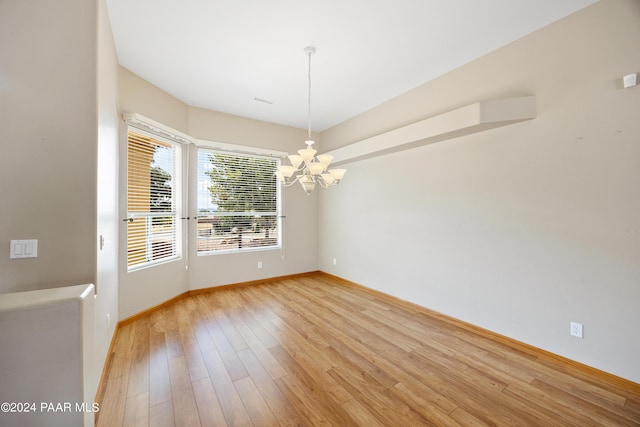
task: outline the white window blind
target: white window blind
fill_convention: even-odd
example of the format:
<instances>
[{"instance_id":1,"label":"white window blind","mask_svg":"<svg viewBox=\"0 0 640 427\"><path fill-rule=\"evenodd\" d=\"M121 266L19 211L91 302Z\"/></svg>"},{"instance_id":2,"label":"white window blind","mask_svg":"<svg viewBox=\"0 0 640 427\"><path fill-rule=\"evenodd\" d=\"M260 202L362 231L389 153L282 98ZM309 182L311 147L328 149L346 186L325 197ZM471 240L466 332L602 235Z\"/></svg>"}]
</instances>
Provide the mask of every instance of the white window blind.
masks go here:
<instances>
[{"instance_id":1,"label":"white window blind","mask_svg":"<svg viewBox=\"0 0 640 427\"><path fill-rule=\"evenodd\" d=\"M267 248L280 247L280 193L275 174L280 161L276 158L199 148L198 156L198 253L202 254L207 252L252 250L258 248Z\"/></svg>"},{"instance_id":2,"label":"white window blind","mask_svg":"<svg viewBox=\"0 0 640 427\"><path fill-rule=\"evenodd\" d=\"M131 127L128 131L127 184L127 265L130 270L173 259L178 257L178 193L180 146L161 137L155 137Z\"/></svg>"}]
</instances>

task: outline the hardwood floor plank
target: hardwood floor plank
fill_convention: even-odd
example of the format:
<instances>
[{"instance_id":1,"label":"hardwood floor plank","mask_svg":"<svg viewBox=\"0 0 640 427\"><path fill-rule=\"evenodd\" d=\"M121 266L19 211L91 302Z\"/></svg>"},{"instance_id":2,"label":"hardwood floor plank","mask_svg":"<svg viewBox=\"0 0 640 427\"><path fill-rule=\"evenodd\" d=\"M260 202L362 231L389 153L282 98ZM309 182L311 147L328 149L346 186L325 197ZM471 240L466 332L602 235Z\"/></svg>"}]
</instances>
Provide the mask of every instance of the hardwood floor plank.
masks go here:
<instances>
[{"instance_id":1,"label":"hardwood floor plank","mask_svg":"<svg viewBox=\"0 0 640 427\"><path fill-rule=\"evenodd\" d=\"M399 383L389 389L390 392L402 401L407 403L413 410L417 412L426 420L433 425L438 426L456 426L459 424L449 417L447 412L444 412L441 407L429 400L424 398L425 394L421 392L424 390L418 387L408 386L403 383ZM457 406L452 409L455 410Z\"/></svg>"},{"instance_id":2,"label":"hardwood floor plank","mask_svg":"<svg viewBox=\"0 0 640 427\"><path fill-rule=\"evenodd\" d=\"M320 378L320 382L316 381L295 359L290 356L284 348L278 346L270 349L278 361L291 373L281 379L291 388L303 390L301 400L306 401L305 405L309 405L313 404L316 407L321 408L325 418L335 425L349 425L351 419L341 406L343 402L342 394L335 394L335 390L334 381L329 378ZM331 387L327 388L323 387L324 384L331 384Z\"/></svg>"},{"instance_id":3,"label":"hardwood floor plank","mask_svg":"<svg viewBox=\"0 0 640 427\"><path fill-rule=\"evenodd\" d=\"M292 325L282 321L269 321L264 323L266 329L282 343L287 343L287 350L295 350L307 353L313 355L316 364L320 366L322 370L326 371L334 366L332 361L328 358L322 350L329 346L317 331L315 327L299 315L294 310L286 309L286 318L291 320ZM274 310L284 312L285 309L274 308ZM273 306L273 302L269 305Z\"/></svg>"},{"instance_id":4,"label":"hardwood floor plank","mask_svg":"<svg viewBox=\"0 0 640 427\"><path fill-rule=\"evenodd\" d=\"M207 325L209 321L209 308L206 299L207 299L206 295L200 294L192 297L196 305L196 311L193 325L196 338L201 351L203 354L208 351L215 349L215 344L208 330Z\"/></svg>"},{"instance_id":5,"label":"hardwood floor plank","mask_svg":"<svg viewBox=\"0 0 640 427\"><path fill-rule=\"evenodd\" d=\"M131 358L129 372L128 397L148 392L149 388L149 339L150 327L148 318L143 318L135 324L134 340L131 352Z\"/></svg>"},{"instance_id":6,"label":"hardwood floor plank","mask_svg":"<svg viewBox=\"0 0 640 427\"><path fill-rule=\"evenodd\" d=\"M544 392L568 403L569 406L579 412L588 413L588 417L594 421L594 425L607 426L611 426L630 425L630 420L626 417L617 412L609 411L572 393L558 388L541 380L535 380L532 385Z\"/></svg>"},{"instance_id":7,"label":"hardwood floor plank","mask_svg":"<svg viewBox=\"0 0 640 427\"><path fill-rule=\"evenodd\" d=\"M449 416L456 422L460 425L467 427L484 427L497 424L489 424L477 418L470 414L462 408L459 407L452 412Z\"/></svg>"},{"instance_id":8,"label":"hardwood floor plank","mask_svg":"<svg viewBox=\"0 0 640 427\"><path fill-rule=\"evenodd\" d=\"M251 349L246 349L237 353L242 361L256 386L271 409L272 412L281 425L290 427L303 425L303 418L291 403L281 392L274 380L264 368Z\"/></svg>"},{"instance_id":9,"label":"hardwood floor plank","mask_svg":"<svg viewBox=\"0 0 640 427\"><path fill-rule=\"evenodd\" d=\"M343 404L342 406L349 415L350 415L354 422L354 425L365 427L384 427L384 425L363 405L358 401L353 398Z\"/></svg>"},{"instance_id":10,"label":"hardwood floor plank","mask_svg":"<svg viewBox=\"0 0 640 427\"><path fill-rule=\"evenodd\" d=\"M208 377L208 372L202 356L201 350L196 337L194 328L191 319L191 312L188 308L188 303L193 301L189 299L177 301L176 306L178 322L178 329L181 339L183 351L188 368L190 377L192 381Z\"/></svg>"},{"instance_id":11,"label":"hardwood floor plank","mask_svg":"<svg viewBox=\"0 0 640 427\"><path fill-rule=\"evenodd\" d=\"M425 419L437 426L459 425L447 415L458 407L455 406L449 410L443 409L441 405L441 399L434 402L432 397L433 391L424 387L418 386L415 383L411 384L405 384L401 382L389 389L389 391L407 404L417 412L421 414Z\"/></svg>"},{"instance_id":12,"label":"hardwood floor plank","mask_svg":"<svg viewBox=\"0 0 640 427\"><path fill-rule=\"evenodd\" d=\"M224 418L224 416L210 378L206 377L192 383L196 402L202 427L226 427L228 426Z\"/></svg>"},{"instance_id":13,"label":"hardwood floor plank","mask_svg":"<svg viewBox=\"0 0 640 427\"><path fill-rule=\"evenodd\" d=\"M485 372L489 373L492 377L497 378L502 382L508 384L514 381L525 383L530 383L536 378L531 371L519 369L514 369L511 364L489 359L487 351L464 352L457 352L453 357L468 366L475 366Z\"/></svg>"},{"instance_id":14,"label":"hardwood floor plank","mask_svg":"<svg viewBox=\"0 0 640 427\"><path fill-rule=\"evenodd\" d=\"M164 330L159 328L152 328L150 331L150 351L149 374L149 384L150 406L171 400L172 396L166 343Z\"/></svg>"},{"instance_id":15,"label":"hardwood floor plank","mask_svg":"<svg viewBox=\"0 0 640 427\"><path fill-rule=\"evenodd\" d=\"M322 274L316 274L221 290L193 293L118 326L110 358L105 368L96 426L119 427L124 425L177 426L248 426L383 425L488 426L518 425L615 426L640 425L640 386L563 362L561 358L496 337L439 314Z\"/></svg>"},{"instance_id":16,"label":"hardwood floor plank","mask_svg":"<svg viewBox=\"0 0 640 427\"><path fill-rule=\"evenodd\" d=\"M287 376L275 380L276 385L283 396L296 408L299 415L302 420L301 426L324 426L331 425L324 413L324 409L316 407L313 400L309 401L305 398L305 390L291 377Z\"/></svg>"},{"instance_id":17,"label":"hardwood floor plank","mask_svg":"<svg viewBox=\"0 0 640 427\"><path fill-rule=\"evenodd\" d=\"M478 389L492 390L498 392L503 390L508 384L497 377L492 375L493 371L483 371L480 366L470 365L436 351L426 351L423 349L416 349L411 353L422 357L422 366L426 369L434 369L451 373L465 383L473 386Z\"/></svg>"},{"instance_id":18,"label":"hardwood floor plank","mask_svg":"<svg viewBox=\"0 0 640 427\"><path fill-rule=\"evenodd\" d=\"M150 427L176 427L176 424L174 418L172 402L170 401L166 401L150 407L149 412L150 415L149 419L149 423ZM121 424L113 424L114 427Z\"/></svg>"},{"instance_id":19,"label":"hardwood floor plank","mask_svg":"<svg viewBox=\"0 0 640 427\"><path fill-rule=\"evenodd\" d=\"M380 333L373 327L363 322L359 321L356 316L341 308L327 305L326 301L316 295L310 290L306 288L301 288L291 297L297 300L302 307L315 306L318 313L323 314L322 319L331 323L336 329L341 330L348 334L355 340L364 343L379 352L387 351L396 345L395 341L389 334ZM309 309L303 309L302 313L309 312ZM291 285L288 286L292 290L296 288ZM307 314L304 316L309 317Z\"/></svg>"},{"instance_id":20,"label":"hardwood floor plank","mask_svg":"<svg viewBox=\"0 0 640 427\"><path fill-rule=\"evenodd\" d=\"M301 309L287 296L285 296L287 286L278 284L273 287L264 287L262 288L282 306L282 315L280 322L288 326L302 336L307 341L316 347L325 348L329 346L323 338L318 327L311 322L306 316L308 310ZM292 307L296 307L295 311Z\"/></svg>"},{"instance_id":21,"label":"hardwood floor plank","mask_svg":"<svg viewBox=\"0 0 640 427\"><path fill-rule=\"evenodd\" d=\"M128 375L131 362L131 353L135 336L135 324L128 324L118 331L118 335L114 346L113 357L110 365L109 378L117 377L125 375Z\"/></svg>"},{"instance_id":22,"label":"hardwood floor plank","mask_svg":"<svg viewBox=\"0 0 640 427\"><path fill-rule=\"evenodd\" d=\"M625 397L606 390L601 387L575 378L565 374L553 374L553 372L546 371L536 376L538 380L543 381L577 397L585 400L595 405L610 409L617 410L623 407L625 403Z\"/></svg>"},{"instance_id":23,"label":"hardwood floor plank","mask_svg":"<svg viewBox=\"0 0 640 427\"><path fill-rule=\"evenodd\" d=\"M329 374L360 402L368 408L369 412L386 425L430 425L430 423L419 414L414 411L407 404L386 391L386 388L371 381L365 376L359 375L356 369L350 369L346 367L337 367L330 370Z\"/></svg>"},{"instance_id":24,"label":"hardwood floor plank","mask_svg":"<svg viewBox=\"0 0 640 427\"><path fill-rule=\"evenodd\" d=\"M208 294L208 297L205 301L208 307L205 315L208 321L208 327L215 325L224 333L227 341L236 352L248 347L240 335L235 329L234 325L229 321L228 316L232 314L238 307L226 307L225 304L224 294L233 291L220 291L212 294Z\"/></svg>"},{"instance_id":25,"label":"hardwood floor plank","mask_svg":"<svg viewBox=\"0 0 640 427\"><path fill-rule=\"evenodd\" d=\"M226 421L229 426L234 426L251 425L251 421L249 416L221 357L216 350L212 350L204 354L205 362L207 366L220 406Z\"/></svg>"},{"instance_id":26,"label":"hardwood floor plank","mask_svg":"<svg viewBox=\"0 0 640 427\"><path fill-rule=\"evenodd\" d=\"M165 340L168 360L173 358L183 356L184 354L182 346L182 340L179 333L177 316L175 303L168 306L163 310L164 314L164 322Z\"/></svg>"},{"instance_id":27,"label":"hardwood floor plank","mask_svg":"<svg viewBox=\"0 0 640 427\"><path fill-rule=\"evenodd\" d=\"M268 330L264 328L254 312L243 307L238 314L244 323L252 332L253 336L260 340L260 343L265 349L279 345L279 342L270 334ZM245 296L246 306L258 308L260 305Z\"/></svg>"},{"instance_id":28,"label":"hardwood floor plank","mask_svg":"<svg viewBox=\"0 0 640 427\"><path fill-rule=\"evenodd\" d=\"M243 338L244 341L260 361L262 365L269 373L273 379L277 379L288 374L287 373L264 345L263 339L262 341L254 334L254 330L247 325L244 318L239 316L231 320L233 320L237 330Z\"/></svg>"},{"instance_id":29,"label":"hardwood floor plank","mask_svg":"<svg viewBox=\"0 0 640 427\"><path fill-rule=\"evenodd\" d=\"M604 384L599 378L586 377L581 373L574 375L569 374L563 370L554 369L555 363L543 360L532 360L528 357L521 357L521 355L503 350L505 355L500 357L492 353L485 355L492 364L498 359L515 370L526 371L534 376L536 380L540 380L590 403L615 413L619 413L640 424L637 411L631 411L627 412L624 408L626 400L627 392L609 384Z\"/></svg>"},{"instance_id":30,"label":"hardwood floor plank","mask_svg":"<svg viewBox=\"0 0 640 427\"><path fill-rule=\"evenodd\" d=\"M303 379L293 376L286 376L275 380L275 381L281 391L289 401L293 402L298 409L301 415L306 419L303 425L324 426L345 426L354 425L353 421L346 411L341 407L335 404L319 390L309 387L309 383Z\"/></svg>"},{"instance_id":31,"label":"hardwood floor plank","mask_svg":"<svg viewBox=\"0 0 640 427\"><path fill-rule=\"evenodd\" d=\"M397 380L388 375L371 361L372 354L379 352L379 348L370 349L360 342L359 331L355 328L351 328L340 319L336 318L335 314L319 306L316 306L318 314L313 313L297 302L298 300L293 300L296 296L292 295L288 306L297 311L299 315L305 315L316 327L325 329L325 335L323 340L331 345L324 350L324 354L331 354L330 358L335 360L336 355L349 359L366 371L373 378L388 387L397 383ZM304 298L300 301L304 303Z\"/></svg>"},{"instance_id":32,"label":"hardwood floor plank","mask_svg":"<svg viewBox=\"0 0 640 427\"><path fill-rule=\"evenodd\" d=\"M121 426L123 423L126 405L128 377L126 374L109 378L108 384L106 385L103 399L100 403L100 409L97 418L96 426L102 427Z\"/></svg>"},{"instance_id":33,"label":"hardwood floor plank","mask_svg":"<svg viewBox=\"0 0 640 427\"><path fill-rule=\"evenodd\" d=\"M251 377L247 377L234 382L239 395L243 402L249 416L255 425L266 426L278 426L279 424L268 405L256 387Z\"/></svg>"},{"instance_id":34,"label":"hardwood floor plank","mask_svg":"<svg viewBox=\"0 0 640 427\"><path fill-rule=\"evenodd\" d=\"M624 408L629 411L628 412L640 417L640 396L635 396L637 397L628 397L626 400ZM637 423L640 424L640 418Z\"/></svg>"},{"instance_id":35,"label":"hardwood floor plank","mask_svg":"<svg viewBox=\"0 0 640 427\"><path fill-rule=\"evenodd\" d=\"M450 361L434 352L429 356L417 354L414 350L413 357L418 358L424 370L429 373L431 381L438 385L438 391L442 386L442 392L445 397L463 408L473 416L490 424L494 422L506 425L513 421L522 424L536 425L529 414L517 405L501 392L507 384L496 382L491 378L483 375L481 371L466 368L454 361Z\"/></svg>"},{"instance_id":36,"label":"hardwood floor plank","mask_svg":"<svg viewBox=\"0 0 640 427\"><path fill-rule=\"evenodd\" d=\"M174 358L169 360L169 367L171 382L173 407L173 411L176 425L181 426L200 426L200 421L197 406L186 360L184 356Z\"/></svg>"},{"instance_id":37,"label":"hardwood floor plank","mask_svg":"<svg viewBox=\"0 0 640 427\"><path fill-rule=\"evenodd\" d=\"M420 346L420 342L410 335L404 333L402 328L395 328L387 322L383 321L377 316L370 316L364 313L367 309L357 305L357 300L350 298L342 301L337 297L329 296L331 297L321 296L320 291L315 291L320 295L314 295L316 301L323 299L328 301L332 311L336 312L351 323L361 326L364 330L371 334L373 342L385 341L400 348L405 351L410 351Z\"/></svg>"},{"instance_id":38,"label":"hardwood floor plank","mask_svg":"<svg viewBox=\"0 0 640 427\"><path fill-rule=\"evenodd\" d=\"M149 393L148 392L128 397L126 402L123 426L128 427L140 427L149 426Z\"/></svg>"},{"instance_id":39,"label":"hardwood floor plank","mask_svg":"<svg viewBox=\"0 0 640 427\"><path fill-rule=\"evenodd\" d=\"M220 356L232 381L239 380L249 375L237 356L236 352L228 340L222 328L216 325L209 325L209 331L213 339L216 346L216 351Z\"/></svg>"},{"instance_id":40,"label":"hardwood floor plank","mask_svg":"<svg viewBox=\"0 0 640 427\"><path fill-rule=\"evenodd\" d=\"M584 415L579 412L575 411L570 403L560 399L556 400L554 396L547 393L529 384L511 384L502 392L508 393L516 398L519 397L530 405L534 405L543 410L553 413L556 419L563 419L563 422L569 425L584 426L593 425L593 421L589 417Z\"/></svg>"}]
</instances>

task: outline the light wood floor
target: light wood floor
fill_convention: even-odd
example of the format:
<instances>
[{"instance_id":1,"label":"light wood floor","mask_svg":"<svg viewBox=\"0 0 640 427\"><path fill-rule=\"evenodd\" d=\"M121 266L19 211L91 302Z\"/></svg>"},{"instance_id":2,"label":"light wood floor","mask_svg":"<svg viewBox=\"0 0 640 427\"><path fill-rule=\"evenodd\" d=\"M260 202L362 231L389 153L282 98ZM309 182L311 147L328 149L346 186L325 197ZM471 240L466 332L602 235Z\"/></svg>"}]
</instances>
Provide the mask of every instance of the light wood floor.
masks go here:
<instances>
[{"instance_id":1,"label":"light wood floor","mask_svg":"<svg viewBox=\"0 0 640 427\"><path fill-rule=\"evenodd\" d=\"M515 349L407 303L350 286L328 275L318 275L197 295L193 295L119 328L110 362L106 371L97 422L98 426L304 426L323 425L346 426L381 426L464 425L609 426L640 425L640 387L587 371L522 348Z\"/></svg>"}]
</instances>

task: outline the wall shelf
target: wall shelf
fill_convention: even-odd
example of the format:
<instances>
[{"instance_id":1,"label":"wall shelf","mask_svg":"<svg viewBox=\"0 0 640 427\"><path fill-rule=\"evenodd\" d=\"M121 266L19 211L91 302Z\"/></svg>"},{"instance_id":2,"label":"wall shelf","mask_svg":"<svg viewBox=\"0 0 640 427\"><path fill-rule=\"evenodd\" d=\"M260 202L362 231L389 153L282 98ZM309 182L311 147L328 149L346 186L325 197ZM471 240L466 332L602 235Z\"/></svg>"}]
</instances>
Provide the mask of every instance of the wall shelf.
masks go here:
<instances>
[{"instance_id":1,"label":"wall shelf","mask_svg":"<svg viewBox=\"0 0 640 427\"><path fill-rule=\"evenodd\" d=\"M536 100L534 95L515 98L481 101L374 136L325 153L334 156L332 165L360 160L416 147L514 123L535 118L536 114Z\"/></svg>"}]
</instances>

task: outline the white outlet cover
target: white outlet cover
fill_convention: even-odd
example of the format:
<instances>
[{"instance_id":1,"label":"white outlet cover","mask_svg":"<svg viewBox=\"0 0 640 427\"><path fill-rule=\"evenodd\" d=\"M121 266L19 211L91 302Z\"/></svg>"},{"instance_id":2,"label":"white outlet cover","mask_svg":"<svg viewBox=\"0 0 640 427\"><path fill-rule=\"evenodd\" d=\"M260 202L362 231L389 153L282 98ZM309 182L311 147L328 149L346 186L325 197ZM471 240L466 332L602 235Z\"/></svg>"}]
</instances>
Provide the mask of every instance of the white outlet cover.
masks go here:
<instances>
[{"instance_id":1,"label":"white outlet cover","mask_svg":"<svg viewBox=\"0 0 640 427\"><path fill-rule=\"evenodd\" d=\"M583 338L583 325L580 323L574 322L570 322L570 333L571 335L579 338Z\"/></svg>"}]
</instances>

